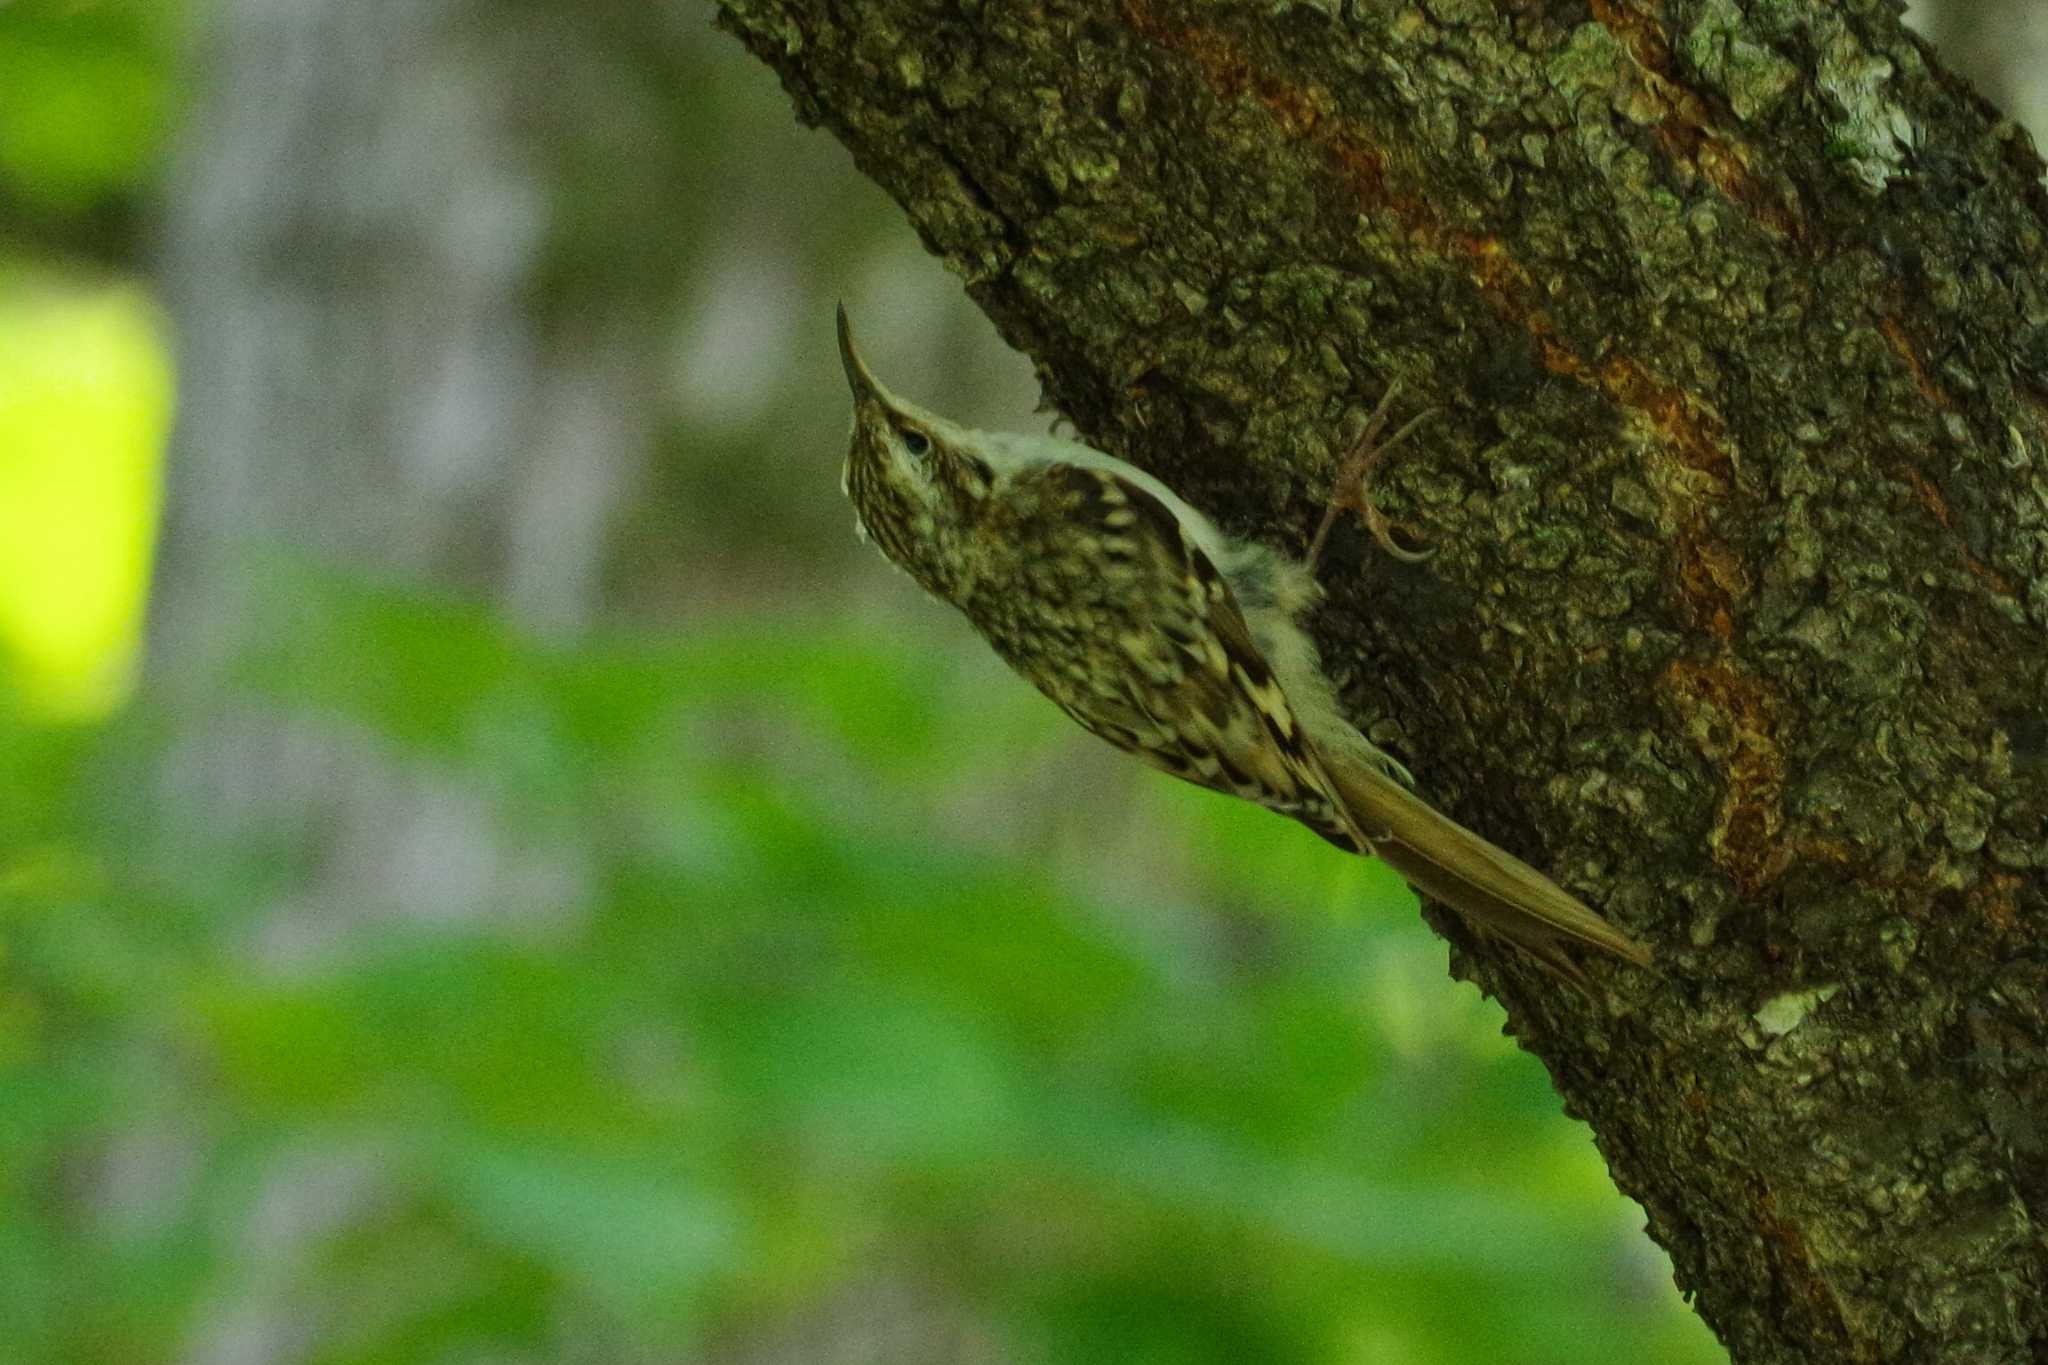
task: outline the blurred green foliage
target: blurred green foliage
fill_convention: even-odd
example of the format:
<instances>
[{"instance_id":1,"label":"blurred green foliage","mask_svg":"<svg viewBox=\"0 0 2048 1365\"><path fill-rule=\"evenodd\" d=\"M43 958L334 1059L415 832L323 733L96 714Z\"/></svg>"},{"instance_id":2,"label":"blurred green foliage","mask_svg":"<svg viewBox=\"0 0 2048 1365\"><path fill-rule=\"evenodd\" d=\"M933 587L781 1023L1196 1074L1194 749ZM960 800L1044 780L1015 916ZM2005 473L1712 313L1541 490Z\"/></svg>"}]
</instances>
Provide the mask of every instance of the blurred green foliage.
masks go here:
<instances>
[{"instance_id":1,"label":"blurred green foliage","mask_svg":"<svg viewBox=\"0 0 2048 1365\"><path fill-rule=\"evenodd\" d=\"M130 689L157 506L158 456L170 419L170 377L152 306L136 285L77 281L46 270L7 270L0 264L0 652L23 699L48 714L103 714Z\"/></svg>"},{"instance_id":2,"label":"blurred green foliage","mask_svg":"<svg viewBox=\"0 0 2048 1365\"><path fill-rule=\"evenodd\" d=\"M245 950L265 907L266 882L153 863L127 835L148 804L120 775L147 770L153 724L137 715L102 732L8 719L0 784L0 1191L0 1309L16 1360L167 1360L252 1277L282 1277L317 1329L318 1361L735 1358L768 1325L914 1300L929 1316L877 1359L1417 1361L1712 1358L1702 1335L1655 1280L1580 1128L1529 1121L1556 1106L1539 1069L1491 1035L1497 1015L1442 979L1434 943L1351 861L1263 813L1142 776L1131 800L1165 803L1194 873L1185 894L1119 905L1032 855L933 836L940 782L1000 785L1017 752L1067 743L1058 715L1020 685L967 703L906 652L846 630L701 623L686 639L544 648L466 605L309 571L279 571L278 591L310 627L249 668L255 701L324 715L411 766L462 777L508 826L585 855L572 913L542 926L392 925L317 970L252 973ZM375 1189L285 1265L248 1244L269 1183L320 1157Z\"/></svg>"},{"instance_id":3,"label":"blurred green foliage","mask_svg":"<svg viewBox=\"0 0 2048 1365\"><path fill-rule=\"evenodd\" d=\"M12 241L45 255L67 249L103 259L133 252L136 243L137 201L157 171L172 129L175 100L174 55L186 10L181 0L12 0L0 8L0 246Z\"/></svg>"},{"instance_id":4,"label":"blurred green foliage","mask_svg":"<svg viewBox=\"0 0 2048 1365\"><path fill-rule=\"evenodd\" d=\"M170 93L169 66L162 58L173 7L135 3L59 3L54 0L12 0L7 24L0 31L0 166L43 203L58 209L77 209L117 189L135 184L159 148L167 120Z\"/></svg>"}]
</instances>

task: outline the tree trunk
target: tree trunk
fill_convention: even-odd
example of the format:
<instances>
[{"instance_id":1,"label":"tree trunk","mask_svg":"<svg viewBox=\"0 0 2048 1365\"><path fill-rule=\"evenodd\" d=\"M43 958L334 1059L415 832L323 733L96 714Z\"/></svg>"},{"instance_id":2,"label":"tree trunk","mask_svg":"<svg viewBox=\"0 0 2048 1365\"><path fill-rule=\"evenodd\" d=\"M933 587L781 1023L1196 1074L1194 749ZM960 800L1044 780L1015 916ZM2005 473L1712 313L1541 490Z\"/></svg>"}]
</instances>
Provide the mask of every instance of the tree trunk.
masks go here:
<instances>
[{"instance_id":1,"label":"tree trunk","mask_svg":"<svg viewBox=\"0 0 2048 1365\"><path fill-rule=\"evenodd\" d=\"M250 678L253 671L345 672L346 641L272 580L317 565L485 600L528 629L572 636L593 617L612 513L643 451L658 357L656 311L592 291L642 287L652 271L563 279L553 151L526 94L574 79L577 45L535 40L545 8L516 23L464 26L461 5L231 0L207 7L200 84L166 205L161 275L180 341L180 409L152 618L148 687L171 727L152 811L163 866L216 887L253 848L274 859L270 896L249 920L251 970L288 973L329 965L394 923L522 923L573 916L583 896L575 847L502 826L502 803L455 769L417 761L303 696L295 676ZM377 1209L386 1174L376 1155L318 1146L266 1164L248 1229L222 1238L231 1254L192 1362L300 1359L333 1326L299 1274L306 1246ZM191 1126L175 1115L159 1129L141 1118L108 1163L113 1207L176 1200Z\"/></svg>"},{"instance_id":2,"label":"tree trunk","mask_svg":"<svg viewBox=\"0 0 2048 1365\"><path fill-rule=\"evenodd\" d=\"M291 559L470 593L531 628L574 633L594 612L608 515L645 438L648 344L608 335L584 313L554 330L530 306L547 264L549 186L540 152L515 134L516 97L536 56L512 41L461 43L439 7L250 3L217 6L208 51L208 98L191 119L168 213L163 275L181 350L181 400L151 623L151 680L160 697L184 706L165 810L184 813L204 840L294 839L314 808L341 829L298 851L324 866L271 929L276 937L344 938L367 916L517 914L520 853L458 809L469 802L376 758L358 737L314 733L270 704L218 703L224 687L254 659L275 659L264 585Z\"/></svg>"},{"instance_id":3,"label":"tree trunk","mask_svg":"<svg viewBox=\"0 0 2048 1365\"><path fill-rule=\"evenodd\" d=\"M2041 167L2026 136L1947 72L1885 2L1736 5L1724 0L1212 6L1166 0L1012 6L724 0L721 21L781 74L801 116L840 135L1013 343L1039 359L1049 395L1090 441L1150 468L1234 532L1301 549L1346 438L1389 382L1436 417L1381 475L1381 504L1435 548L1425 565L1395 564L1357 536L1325 560L1321 643L1355 713L1451 814L1520 852L1661 952L1659 972L1602 966L1584 995L1491 952L1468 957L1600 1144L1736 1361L2016 1361L2048 1354L2048 980L2041 946L2048 923L2048 330Z\"/></svg>"}]
</instances>

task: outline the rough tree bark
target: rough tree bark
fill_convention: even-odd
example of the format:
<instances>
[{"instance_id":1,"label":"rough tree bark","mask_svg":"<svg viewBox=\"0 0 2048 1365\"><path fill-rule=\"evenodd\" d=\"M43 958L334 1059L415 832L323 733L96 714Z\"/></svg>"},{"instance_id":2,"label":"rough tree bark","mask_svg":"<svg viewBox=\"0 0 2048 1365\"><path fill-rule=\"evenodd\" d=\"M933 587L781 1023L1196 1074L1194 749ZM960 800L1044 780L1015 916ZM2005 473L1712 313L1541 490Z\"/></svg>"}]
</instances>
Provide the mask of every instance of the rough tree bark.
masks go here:
<instances>
[{"instance_id":1,"label":"rough tree bark","mask_svg":"<svg viewBox=\"0 0 2048 1365\"><path fill-rule=\"evenodd\" d=\"M1440 415L1383 477L1383 504L1436 547L1420 568L1352 548L1328 562L1320 636L1354 709L1451 812L1527 855L1662 952L1657 974L1602 967L1585 997L1490 953L1469 958L1599 1143L1737 1361L2017 1361L2048 1356L2048 982L2042 946L2048 854L2048 327L2040 167L2027 136L1946 71L1885 0L1543 0L1221 6L1169 0L1029 5L723 0L721 22L779 72L801 115L842 137L1013 343L1039 359L1049 397L1090 440L1150 467L1233 530L1300 548L1344 439L1388 381Z\"/></svg>"}]
</instances>

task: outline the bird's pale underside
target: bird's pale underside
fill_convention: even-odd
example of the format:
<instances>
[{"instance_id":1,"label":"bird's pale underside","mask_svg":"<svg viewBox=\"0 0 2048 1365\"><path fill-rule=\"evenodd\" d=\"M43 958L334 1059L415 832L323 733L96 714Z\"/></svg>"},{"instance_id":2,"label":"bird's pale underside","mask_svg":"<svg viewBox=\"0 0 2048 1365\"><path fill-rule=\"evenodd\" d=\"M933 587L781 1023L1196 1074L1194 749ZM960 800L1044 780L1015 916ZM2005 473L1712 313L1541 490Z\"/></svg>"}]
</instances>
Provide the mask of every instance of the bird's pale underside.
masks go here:
<instances>
[{"instance_id":1,"label":"bird's pale underside","mask_svg":"<svg viewBox=\"0 0 2048 1365\"><path fill-rule=\"evenodd\" d=\"M838 340L856 411L843 480L865 536L930 592L958 607L1007 662L1092 733L1179 778L1252 801L1299 821L1339 847L1382 857L1422 892L1569 976L1578 972L1560 944L1572 939L1646 966L1650 953L1525 863L1437 812L1408 789L1406 770L1368 741L1342 715L1300 617L1321 597L1309 566L1258 544L1228 536L1143 470L1080 443L964 429L894 395L875 379L855 350L843 308Z\"/></svg>"}]
</instances>

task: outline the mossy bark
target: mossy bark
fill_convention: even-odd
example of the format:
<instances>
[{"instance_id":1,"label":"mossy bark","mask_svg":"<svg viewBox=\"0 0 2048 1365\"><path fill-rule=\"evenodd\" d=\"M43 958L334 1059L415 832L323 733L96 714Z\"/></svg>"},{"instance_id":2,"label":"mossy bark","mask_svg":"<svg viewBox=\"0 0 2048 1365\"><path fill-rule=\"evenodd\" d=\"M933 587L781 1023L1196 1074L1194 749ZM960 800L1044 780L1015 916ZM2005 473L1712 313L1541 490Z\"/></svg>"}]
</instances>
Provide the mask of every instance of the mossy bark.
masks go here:
<instances>
[{"instance_id":1,"label":"mossy bark","mask_svg":"<svg viewBox=\"0 0 2048 1365\"><path fill-rule=\"evenodd\" d=\"M1882 0L1479 0L1231 6L1164 0L1030 5L724 0L721 21L781 74L801 116L841 136L1012 342L1039 360L1048 395L1090 441L1149 467L1232 530L1300 550L1346 440L1388 382L1436 418L1381 474L1381 504L1435 547L1425 565L1396 564L1357 535L1326 559L1321 641L1357 715L1451 813L1525 855L1661 952L1657 974L1601 965L1583 997L1489 951L1468 959L1548 1066L1737 1361L2021 1361L2048 1356L2048 326L2041 167L2026 136L1952 76Z\"/></svg>"}]
</instances>

